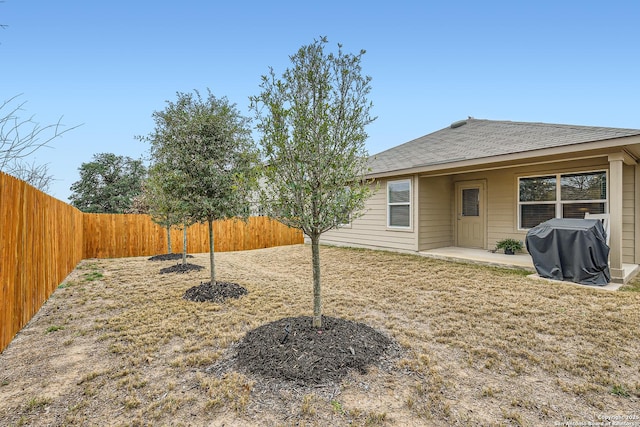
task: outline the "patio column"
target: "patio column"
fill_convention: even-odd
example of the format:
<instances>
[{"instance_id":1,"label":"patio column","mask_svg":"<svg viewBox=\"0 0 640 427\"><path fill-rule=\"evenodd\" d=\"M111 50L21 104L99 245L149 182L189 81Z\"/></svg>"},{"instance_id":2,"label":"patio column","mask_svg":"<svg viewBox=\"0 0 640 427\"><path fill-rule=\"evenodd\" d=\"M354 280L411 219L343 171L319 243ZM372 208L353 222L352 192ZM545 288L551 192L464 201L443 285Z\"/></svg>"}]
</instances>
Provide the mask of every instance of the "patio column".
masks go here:
<instances>
[{"instance_id":1,"label":"patio column","mask_svg":"<svg viewBox=\"0 0 640 427\"><path fill-rule=\"evenodd\" d=\"M608 156L609 166L609 190L610 188L609 201L610 231L610 269L612 282L617 282L619 283L624 281L624 272L622 266L622 233L623 211L623 170L624 152L611 154Z\"/></svg>"},{"instance_id":2,"label":"patio column","mask_svg":"<svg viewBox=\"0 0 640 427\"><path fill-rule=\"evenodd\" d=\"M420 251L420 210L419 206L420 198L420 179L419 175L414 175L412 179L413 181L413 198L412 202L413 216L414 246L413 250L417 252Z\"/></svg>"},{"instance_id":3,"label":"patio column","mask_svg":"<svg viewBox=\"0 0 640 427\"><path fill-rule=\"evenodd\" d=\"M634 264L640 264L640 227L638 224L640 221L640 165L636 164L634 167L634 209Z\"/></svg>"}]
</instances>

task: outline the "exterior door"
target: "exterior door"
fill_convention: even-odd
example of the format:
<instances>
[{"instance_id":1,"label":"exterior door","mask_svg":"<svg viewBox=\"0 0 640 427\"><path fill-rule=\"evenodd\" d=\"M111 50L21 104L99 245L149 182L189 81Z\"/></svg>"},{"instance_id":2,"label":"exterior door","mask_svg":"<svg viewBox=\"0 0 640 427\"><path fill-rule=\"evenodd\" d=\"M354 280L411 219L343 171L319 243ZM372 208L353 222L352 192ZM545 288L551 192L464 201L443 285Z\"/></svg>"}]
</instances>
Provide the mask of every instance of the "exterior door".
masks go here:
<instances>
[{"instance_id":1,"label":"exterior door","mask_svg":"<svg viewBox=\"0 0 640 427\"><path fill-rule=\"evenodd\" d=\"M485 193L485 185L483 181L456 182L456 208L457 220L456 222L457 246L471 248L485 248Z\"/></svg>"}]
</instances>

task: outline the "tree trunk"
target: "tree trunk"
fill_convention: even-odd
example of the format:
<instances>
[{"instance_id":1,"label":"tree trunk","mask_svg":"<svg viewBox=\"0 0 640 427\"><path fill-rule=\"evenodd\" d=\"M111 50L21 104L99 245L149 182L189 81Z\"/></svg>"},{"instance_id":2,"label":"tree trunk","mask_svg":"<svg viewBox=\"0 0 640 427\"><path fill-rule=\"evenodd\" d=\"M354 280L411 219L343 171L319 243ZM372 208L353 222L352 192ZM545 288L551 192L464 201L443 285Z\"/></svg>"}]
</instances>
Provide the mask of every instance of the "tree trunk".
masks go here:
<instances>
[{"instance_id":1,"label":"tree trunk","mask_svg":"<svg viewBox=\"0 0 640 427\"><path fill-rule=\"evenodd\" d=\"M213 224L213 220L209 219L208 221L209 233L209 238L210 260L211 283L211 286L216 284L215 272L214 253L214 239Z\"/></svg>"},{"instance_id":2,"label":"tree trunk","mask_svg":"<svg viewBox=\"0 0 640 427\"><path fill-rule=\"evenodd\" d=\"M185 221L183 224L183 249L182 260L182 264L185 265L187 264L187 225Z\"/></svg>"},{"instance_id":3,"label":"tree trunk","mask_svg":"<svg viewBox=\"0 0 640 427\"><path fill-rule=\"evenodd\" d=\"M315 328L321 328L322 326L321 288L320 263L319 236L311 236L312 255L313 275L313 292L314 312L312 326Z\"/></svg>"},{"instance_id":4,"label":"tree trunk","mask_svg":"<svg viewBox=\"0 0 640 427\"><path fill-rule=\"evenodd\" d=\"M170 254L172 253L171 236L171 227L170 225L166 227L167 235L167 240L168 252L166 252Z\"/></svg>"}]
</instances>

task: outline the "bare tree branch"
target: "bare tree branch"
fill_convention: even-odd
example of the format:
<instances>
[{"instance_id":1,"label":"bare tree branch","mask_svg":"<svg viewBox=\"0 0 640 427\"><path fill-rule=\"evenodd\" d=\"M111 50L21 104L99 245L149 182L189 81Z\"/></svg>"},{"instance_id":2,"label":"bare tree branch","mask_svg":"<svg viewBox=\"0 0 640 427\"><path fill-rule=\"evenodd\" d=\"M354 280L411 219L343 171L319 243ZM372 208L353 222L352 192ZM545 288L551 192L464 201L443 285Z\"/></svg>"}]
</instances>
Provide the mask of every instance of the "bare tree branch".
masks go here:
<instances>
[{"instance_id":1,"label":"bare tree branch","mask_svg":"<svg viewBox=\"0 0 640 427\"><path fill-rule=\"evenodd\" d=\"M80 124L66 129L61 129L65 126L61 123L62 117L54 124L43 126L36 122L33 115L26 119L20 118L20 113L24 111L24 106L27 102L21 102L16 105L16 100L22 95L17 95L1 103L0 106L0 170L5 171L10 163L14 161L26 158L42 147L48 147L51 141L80 126Z\"/></svg>"},{"instance_id":2,"label":"bare tree branch","mask_svg":"<svg viewBox=\"0 0 640 427\"><path fill-rule=\"evenodd\" d=\"M0 24L0 28L3 29L9 28L8 27L8 25L4 24ZM0 3L5 3L4 1L0 1Z\"/></svg>"},{"instance_id":3,"label":"bare tree branch","mask_svg":"<svg viewBox=\"0 0 640 427\"><path fill-rule=\"evenodd\" d=\"M52 183L54 180L53 176L49 174L48 164L37 165L35 162L29 163L19 160L14 160L7 168L6 172L11 175L28 183L43 192L48 192Z\"/></svg>"}]
</instances>

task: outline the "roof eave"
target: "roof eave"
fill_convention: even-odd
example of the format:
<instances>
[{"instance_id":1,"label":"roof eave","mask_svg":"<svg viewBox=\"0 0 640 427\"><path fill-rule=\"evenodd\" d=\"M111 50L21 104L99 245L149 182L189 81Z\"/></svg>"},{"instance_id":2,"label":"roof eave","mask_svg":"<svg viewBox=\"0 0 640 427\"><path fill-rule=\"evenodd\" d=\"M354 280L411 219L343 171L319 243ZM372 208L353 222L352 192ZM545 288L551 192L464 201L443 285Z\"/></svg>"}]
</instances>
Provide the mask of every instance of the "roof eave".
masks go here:
<instances>
[{"instance_id":1,"label":"roof eave","mask_svg":"<svg viewBox=\"0 0 640 427\"><path fill-rule=\"evenodd\" d=\"M367 175L367 179L375 179L393 176L419 174L435 172L441 172L450 169L463 169L476 167L486 164L506 163L520 161L530 158L535 158L551 156L618 147L622 148L628 145L640 144L640 135L630 136L575 144L501 155L472 159L461 160L444 163L430 164L401 169L371 173Z\"/></svg>"}]
</instances>

